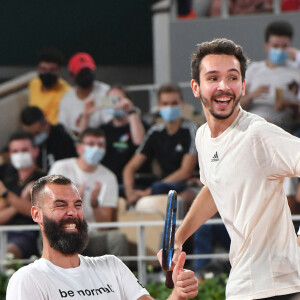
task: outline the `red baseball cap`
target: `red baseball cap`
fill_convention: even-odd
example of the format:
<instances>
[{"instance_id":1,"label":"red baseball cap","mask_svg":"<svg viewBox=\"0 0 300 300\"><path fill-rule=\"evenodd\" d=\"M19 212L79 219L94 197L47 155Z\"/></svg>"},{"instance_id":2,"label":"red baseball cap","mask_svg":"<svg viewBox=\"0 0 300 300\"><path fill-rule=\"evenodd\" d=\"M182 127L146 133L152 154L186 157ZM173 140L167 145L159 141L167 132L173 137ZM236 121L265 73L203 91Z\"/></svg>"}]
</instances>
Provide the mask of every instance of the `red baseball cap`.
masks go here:
<instances>
[{"instance_id":1,"label":"red baseball cap","mask_svg":"<svg viewBox=\"0 0 300 300\"><path fill-rule=\"evenodd\" d=\"M68 63L68 68L71 73L75 75L79 73L83 68L88 68L92 70L94 70L96 69L96 65L94 60L91 56L90 54L84 52L81 52L74 54L70 59Z\"/></svg>"}]
</instances>

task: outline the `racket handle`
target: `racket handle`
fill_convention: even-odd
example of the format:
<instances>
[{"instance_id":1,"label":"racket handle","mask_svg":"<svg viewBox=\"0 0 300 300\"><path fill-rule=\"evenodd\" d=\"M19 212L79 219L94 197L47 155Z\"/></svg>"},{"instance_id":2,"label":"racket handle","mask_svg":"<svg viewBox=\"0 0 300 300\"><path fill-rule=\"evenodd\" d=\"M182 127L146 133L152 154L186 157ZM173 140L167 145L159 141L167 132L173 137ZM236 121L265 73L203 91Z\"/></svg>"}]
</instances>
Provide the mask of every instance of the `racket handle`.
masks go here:
<instances>
[{"instance_id":1,"label":"racket handle","mask_svg":"<svg viewBox=\"0 0 300 300\"><path fill-rule=\"evenodd\" d=\"M165 286L170 289L174 288L174 285L172 277L172 272L174 271L166 271L166 275Z\"/></svg>"}]
</instances>

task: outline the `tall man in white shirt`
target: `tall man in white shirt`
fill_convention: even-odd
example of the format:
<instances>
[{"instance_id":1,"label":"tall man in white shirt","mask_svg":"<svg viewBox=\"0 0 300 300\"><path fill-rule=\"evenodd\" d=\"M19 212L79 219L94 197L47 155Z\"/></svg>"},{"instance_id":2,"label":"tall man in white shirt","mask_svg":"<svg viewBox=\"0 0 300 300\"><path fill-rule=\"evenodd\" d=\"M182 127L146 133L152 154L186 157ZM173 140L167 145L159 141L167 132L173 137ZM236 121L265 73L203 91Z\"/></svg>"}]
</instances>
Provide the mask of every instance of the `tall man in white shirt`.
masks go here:
<instances>
[{"instance_id":1,"label":"tall man in white shirt","mask_svg":"<svg viewBox=\"0 0 300 300\"><path fill-rule=\"evenodd\" d=\"M286 176L300 176L300 140L258 116L244 111L238 102L245 93L245 73L248 61L241 47L226 39L217 39L199 45L192 57L192 75L191 86L195 97L201 99L207 122L197 130L196 141L200 170L200 178L204 186L198 195L175 236L175 254L173 259L175 263L184 242L197 228L203 224L218 211L223 220L231 239L230 260L232 267L226 290L226 299L230 300L239 299L243 300L262 299L287 299L294 294L300 292L300 254L288 204L283 188L283 181Z\"/></svg>"}]
</instances>

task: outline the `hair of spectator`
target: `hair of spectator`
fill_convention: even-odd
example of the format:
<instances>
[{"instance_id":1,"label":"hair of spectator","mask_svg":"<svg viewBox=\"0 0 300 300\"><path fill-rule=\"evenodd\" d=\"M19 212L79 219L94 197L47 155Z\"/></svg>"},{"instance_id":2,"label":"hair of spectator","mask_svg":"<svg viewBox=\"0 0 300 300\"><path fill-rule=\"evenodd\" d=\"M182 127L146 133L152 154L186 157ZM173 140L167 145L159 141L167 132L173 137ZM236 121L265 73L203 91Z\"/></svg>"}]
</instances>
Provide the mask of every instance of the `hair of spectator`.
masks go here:
<instances>
[{"instance_id":1,"label":"hair of spectator","mask_svg":"<svg viewBox=\"0 0 300 300\"><path fill-rule=\"evenodd\" d=\"M43 113L38 107L34 106L28 106L24 108L21 113L21 123L27 126L29 126L37 122L45 123L45 118Z\"/></svg>"},{"instance_id":2,"label":"hair of spectator","mask_svg":"<svg viewBox=\"0 0 300 300\"><path fill-rule=\"evenodd\" d=\"M183 97L182 92L180 88L177 84L173 83L166 83L162 85L159 88L157 94L159 100L162 93L178 93L182 101L183 101Z\"/></svg>"},{"instance_id":3,"label":"hair of spectator","mask_svg":"<svg viewBox=\"0 0 300 300\"><path fill-rule=\"evenodd\" d=\"M202 59L207 55L214 54L219 55L223 54L228 55L233 55L239 60L240 64L242 80L244 80L247 67L250 61L244 52L242 47L236 44L231 40L224 38L219 38L213 40L209 42L204 42L197 45L198 47L196 51L192 54L191 61L191 75L193 79L200 83L200 72Z\"/></svg>"},{"instance_id":4,"label":"hair of spectator","mask_svg":"<svg viewBox=\"0 0 300 300\"><path fill-rule=\"evenodd\" d=\"M70 179L62 175L57 175L53 174L55 175L48 175L40 178L36 181L35 182L31 189L30 193L31 197L31 202L32 206L38 205L39 199L41 193L44 189L45 185L51 183L59 185L75 185Z\"/></svg>"},{"instance_id":5,"label":"hair of spectator","mask_svg":"<svg viewBox=\"0 0 300 300\"><path fill-rule=\"evenodd\" d=\"M21 130L21 131L14 132L10 137L8 141L8 145L9 144L13 141L17 140L21 140L25 139L30 140L30 141L35 148L34 138L32 134L26 131Z\"/></svg>"},{"instance_id":6,"label":"hair of spectator","mask_svg":"<svg viewBox=\"0 0 300 300\"><path fill-rule=\"evenodd\" d=\"M120 84L115 84L111 86L108 92L108 94L111 90L116 89L120 90L124 95L126 98L131 99L125 87Z\"/></svg>"},{"instance_id":7,"label":"hair of spectator","mask_svg":"<svg viewBox=\"0 0 300 300\"><path fill-rule=\"evenodd\" d=\"M285 21L274 21L267 26L265 30L265 42L269 42L268 41L271 35L284 36L289 37L291 40L293 37L293 28L291 24L289 22Z\"/></svg>"},{"instance_id":8,"label":"hair of spectator","mask_svg":"<svg viewBox=\"0 0 300 300\"><path fill-rule=\"evenodd\" d=\"M105 139L105 134L103 130L99 128L90 128L90 127L86 129L79 135L78 139L78 143L82 143L83 140L85 136L89 136L104 137Z\"/></svg>"},{"instance_id":9,"label":"hair of spectator","mask_svg":"<svg viewBox=\"0 0 300 300\"><path fill-rule=\"evenodd\" d=\"M37 57L37 64L39 64L41 62L47 62L56 63L61 67L64 63L65 62L64 55L57 49L53 47L47 47L40 51Z\"/></svg>"}]
</instances>

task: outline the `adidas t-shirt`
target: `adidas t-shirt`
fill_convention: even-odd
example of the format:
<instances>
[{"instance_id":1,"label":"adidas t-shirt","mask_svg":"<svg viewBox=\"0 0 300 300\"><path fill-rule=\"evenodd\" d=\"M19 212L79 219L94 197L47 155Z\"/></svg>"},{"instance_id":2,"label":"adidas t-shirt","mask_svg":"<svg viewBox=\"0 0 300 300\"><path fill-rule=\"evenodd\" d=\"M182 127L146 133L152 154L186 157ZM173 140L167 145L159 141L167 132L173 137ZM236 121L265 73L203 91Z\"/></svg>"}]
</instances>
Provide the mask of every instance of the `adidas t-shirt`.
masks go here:
<instances>
[{"instance_id":1,"label":"adidas t-shirt","mask_svg":"<svg viewBox=\"0 0 300 300\"><path fill-rule=\"evenodd\" d=\"M232 125L216 138L211 138L211 133L207 124L202 125L197 132L196 139L196 146L198 152L201 182L209 188L219 212L225 224L231 239L230 260L232 267L226 290L227 299L237 299L246 300L262 298L298 292L300 291L300 255L290 211L283 187L284 176L300 176L300 139L289 134L278 127L267 122L260 117L240 109L239 113Z\"/></svg>"},{"instance_id":2,"label":"adidas t-shirt","mask_svg":"<svg viewBox=\"0 0 300 300\"><path fill-rule=\"evenodd\" d=\"M6 299L9 300L57 300L61 299L72 300L77 300L81 299L90 300L130 300L137 299L143 295L150 295L128 268L116 256L107 255L99 257L85 257L80 255L80 267L66 269L58 267L47 260L42 258L18 270L12 277L9 282Z\"/></svg>"}]
</instances>

